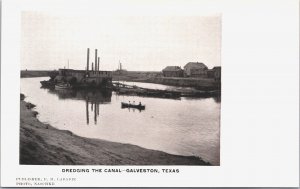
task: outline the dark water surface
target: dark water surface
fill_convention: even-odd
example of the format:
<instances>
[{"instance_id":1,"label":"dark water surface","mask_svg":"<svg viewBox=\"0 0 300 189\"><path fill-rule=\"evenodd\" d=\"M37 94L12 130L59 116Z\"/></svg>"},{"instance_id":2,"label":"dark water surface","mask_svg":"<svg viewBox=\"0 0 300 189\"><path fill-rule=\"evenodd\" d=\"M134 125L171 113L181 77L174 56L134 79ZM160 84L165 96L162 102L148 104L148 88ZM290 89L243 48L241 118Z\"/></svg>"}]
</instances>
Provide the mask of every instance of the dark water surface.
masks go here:
<instances>
[{"instance_id":1,"label":"dark water surface","mask_svg":"<svg viewBox=\"0 0 300 189\"><path fill-rule=\"evenodd\" d=\"M78 135L90 138L97 138L115 142L128 143L151 149L158 150L173 154L198 156L214 165L219 165L220 159L220 99L212 98L194 98L168 99L131 96L119 96L114 93L108 91L104 92L92 90L86 91L82 90L80 91L52 90L40 88L41 86L40 81L49 78L21 78L21 93L25 94L26 98L25 100L37 105L36 109L39 113L38 117L40 121L48 123L59 129L69 130ZM134 109L121 109L121 102L128 102L128 101L145 104L147 110L141 111ZM135 85L144 86L151 88L166 89L166 85L152 84L134 83Z\"/></svg>"}]
</instances>

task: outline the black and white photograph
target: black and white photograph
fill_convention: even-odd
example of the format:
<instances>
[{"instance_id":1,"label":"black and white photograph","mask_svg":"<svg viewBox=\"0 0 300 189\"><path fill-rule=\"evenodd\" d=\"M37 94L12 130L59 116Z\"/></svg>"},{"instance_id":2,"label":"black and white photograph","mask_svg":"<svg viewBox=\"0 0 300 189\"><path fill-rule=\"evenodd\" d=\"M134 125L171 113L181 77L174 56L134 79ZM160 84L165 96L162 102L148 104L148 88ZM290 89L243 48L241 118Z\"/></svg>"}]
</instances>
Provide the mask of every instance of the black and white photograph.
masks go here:
<instances>
[{"instance_id":1,"label":"black and white photograph","mask_svg":"<svg viewBox=\"0 0 300 189\"><path fill-rule=\"evenodd\" d=\"M183 165L216 166L220 165L220 119L221 97L221 13L203 16L106 16L94 14L74 15L26 11L21 13L21 19L20 122L20 164L31 165Z\"/></svg>"}]
</instances>

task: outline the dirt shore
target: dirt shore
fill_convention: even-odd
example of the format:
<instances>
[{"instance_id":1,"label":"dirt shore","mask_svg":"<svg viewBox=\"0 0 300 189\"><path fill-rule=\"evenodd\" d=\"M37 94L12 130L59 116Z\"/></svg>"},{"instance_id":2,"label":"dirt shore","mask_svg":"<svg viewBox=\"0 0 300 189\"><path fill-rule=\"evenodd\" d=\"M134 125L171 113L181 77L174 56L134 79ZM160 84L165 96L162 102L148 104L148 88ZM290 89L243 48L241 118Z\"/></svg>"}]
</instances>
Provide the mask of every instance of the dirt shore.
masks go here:
<instances>
[{"instance_id":1,"label":"dirt shore","mask_svg":"<svg viewBox=\"0 0 300 189\"><path fill-rule=\"evenodd\" d=\"M210 165L209 163L204 161L197 157L191 156L184 156L174 155L159 151L146 149L135 145L118 143L97 139L91 139L78 136L69 131L57 129L48 124L45 124L41 122L36 118L37 112L33 111L30 104L21 99L20 104L20 164L43 165Z\"/></svg>"}]
</instances>

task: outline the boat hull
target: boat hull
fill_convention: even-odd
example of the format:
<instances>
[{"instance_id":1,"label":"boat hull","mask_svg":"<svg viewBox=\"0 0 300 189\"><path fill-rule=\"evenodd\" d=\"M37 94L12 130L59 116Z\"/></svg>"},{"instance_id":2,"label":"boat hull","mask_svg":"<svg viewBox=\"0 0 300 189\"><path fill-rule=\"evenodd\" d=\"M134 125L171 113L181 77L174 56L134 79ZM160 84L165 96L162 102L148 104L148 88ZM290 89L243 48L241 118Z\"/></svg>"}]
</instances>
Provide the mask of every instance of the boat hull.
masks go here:
<instances>
[{"instance_id":1,"label":"boat hull","mask_svg":"<svg viewBox=\"0 0 300 189\"><path fill-rule=\"evenodd\" d=\"M43 87L48 88L56 86L54 85L56 84L52 81L43 80L45 81L40 81L40 82L42 86Z\"/></svg>"}]
</instances>

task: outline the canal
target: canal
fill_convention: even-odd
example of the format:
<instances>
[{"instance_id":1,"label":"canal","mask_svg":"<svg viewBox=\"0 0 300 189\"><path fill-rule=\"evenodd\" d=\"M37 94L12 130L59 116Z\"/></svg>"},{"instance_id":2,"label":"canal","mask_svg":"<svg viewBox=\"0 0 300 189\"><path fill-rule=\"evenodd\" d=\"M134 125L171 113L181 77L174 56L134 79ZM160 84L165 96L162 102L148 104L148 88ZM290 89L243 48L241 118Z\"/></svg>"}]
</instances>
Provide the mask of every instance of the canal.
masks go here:
<instances>
[{"instance_id":1,"label":"canal","mask_svg":"<svg viewBox=\"0 0 300 189\"><path fill-rule=\"evenodd\" d=\"M21 78L21 93L25 94L27 101L37 105L35 110L39 112L38 117L40 121L50 124L58 129L69 130L77 135L90 138L96 138L116 142L134 144L149 149L158 150L173 154L198 156L214 165L219 165L220 161L220 98L191 98L169 99L155 98L132 96L120 96L113 92L107 91L103 92L94 90L53 90L41 88L40 81L48 78ZM121 108L121 102L129 102L138 104L140 102L146 105L146 109L141 111L134 109ZM140 83L133 83L137 85L152 88L164 89L168 86L158 84Z\"/></svg>"}]
</instances>

